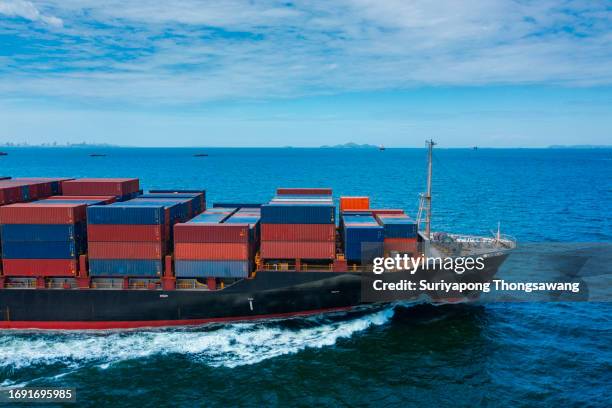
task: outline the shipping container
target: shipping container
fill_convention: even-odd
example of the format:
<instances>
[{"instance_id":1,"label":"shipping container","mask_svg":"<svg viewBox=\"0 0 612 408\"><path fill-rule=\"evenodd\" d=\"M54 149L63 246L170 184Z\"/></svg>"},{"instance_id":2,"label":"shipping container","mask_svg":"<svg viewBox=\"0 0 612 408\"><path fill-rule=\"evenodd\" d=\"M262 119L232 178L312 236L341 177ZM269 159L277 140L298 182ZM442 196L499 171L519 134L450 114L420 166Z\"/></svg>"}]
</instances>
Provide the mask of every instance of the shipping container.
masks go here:
<instances>
[{"instance_id":1,"label":"shipping container","mask_svg":"<svg viewBox=\"0 0 612 408\"><path fill-rule=\"evenodd\" d=\"M105 224L89 224L87 228L87 236L89 241L96 242L119 242L123 241L144 242L161 242L164 237L164 225L147 225L117 224L113 225Z\"/></svg>"},{"instance_id":2,"label":"shipping container","mask_svg":"<svg viewBox=\"0 0 612 408\"><path fill-rule=\"evenodd\" d=\"M106 204L110 204L116 202L116 196L66 196L58 195L56 196L51 196L46 198L46 200L72 201L81 201L79 200L85 201L90 205L96 205L88 202L95 201L99 203L99 205Z\"/></svg>"},{"instance_id":3,"label":"shipping container","mask_svg":"<svg viewBox=\"0 0 612 408\"><path fill-rule=\"evenodd\" d=\"M119 197L129 196L139 192L139 180L135 178L84 178L80 179L63 181L61 185L63 195L111 195Z\"/></svg>"},{"instance_id":4,"label":"shipping container","mask_svg":"<svg viewBox=\"0 0 612 408\"><path fill-rule=\"evenodd\" d=\"M22 241L18 242L2 241L2 259L74 259L79 255L85 251L84 244L85 243L73 240L67 241Z\"/></svg>"},{"instance_id":5,"label":"shipping container","mask_svg":"<svg viewBox=\"0 0 612 408\"><path fill-rule=\"evenodd\" d=\"M277 195L327 195L332 196L332 188L278 188L276 192Z\"/></svg>"},{"instance_id":6,"label":"shipping container","mask_svg":"<svg viewBox=\"0 0 612 408\"><path fill-rule=\"evenodd\" d=\"M2 259L3 276L13 277L22 276L40 276L51 277L74 276L77 272L77 261L73 259Z\"/></svg>"},{"instance_id":7,"label":"shipping container","mask_svg":"<svg viewBox=\"0 0 612 408\"><path fill-rule=\"evenodd\" d=\"M213 203L213 208L241 208L239 209L245 208L252 209L256 208L260 208L263 204L259 203Z\"/></svg>"},{"instance_id":8,"label":"shipping container","mask_svg":"<svg viewBox=\"0 0 612 408\"><path fill-rule=\"evenodd\" d=\"M57 241L84 240L86 237L86 226L85 222L80 222L75 224L8 224L0 225L0 239L5 242L42 241Z\"/></svg>"},{"instance_id":9,"label":"shipping container","mask_svg":"<svg viewBox=\"0 0 612 408\"><path fill-rule=\"evenodd\" d=\"M177 278L204 278L209 277L232 278L247 278L253 269L251 261L235 260L177 260L175 263L175 274Z\"/></svg>"},{"instance_id":10,"label":"shipping container","mask_svg":"<svg viewBox=\"0 0 612 408\"><path fill-rule=\"evenodd\" d=\"M336 254L335 242L308 242L286 241L261 241L260 253L262 258L267 259L334 259Z\"/></svg>"},{"instance_id":11,"label":"shipping container","mask_svg":"<svg viewBox=\"0 0 612 408\"><path fill-rule=\"evenodd\" d=\"M376 214L376 218L380 224L384 227L386 238L416 238L417 234L417 227L416 222L406 215L404 214Z\"/></svg>"},{"instance_id":12,"label":"shipping container","mask_svg":"<svg viewBox=\"0 0 612 408\"><path fill-rule=\"evenodd\" d=\"M370 202L369 197L348 197L340 197L340 211L351 210L366 210L370 208Z\"/></svg>"},{"instance_id":13,"label":"shipping container","mask_svg":"<svg viewBox=\"0 0 612 408\"><path fill-rule=\"evenodd\" d=\"M373 256L383 256L384 228L378 224L375 218L371 215L343 215L342 220L342 234L344 246L344 251L346 259L352 261L361 261L365 258L369 259Z\"/></svg>"},{"instance_id":14,"label":"shipping container","mask_svg":"<svg viewBox=\"0 0 612 408\"><path fill-rule=\"evenodd\" d=\"M261 240L270 241L335 241L336 231L335 224L261 224Z\"/></svg>"},{"instance_id":15,"label":"shipping container","mask_svg":"<svg viewBox=\"0 0 612 408\"><path fill-rule=\"evenodd\" d=\"M206 211L193 218L188 221L188 223L202 223L213 224L220 223L230 217L233 212L235 212L235 209L231 211L222 211L224 212L217 211L213 211L217 209L207 209Z\"/></svg>"},{"instance_id":16,"label":"shipping container","mask_svg":"<svg viewBox=\"0 0 612 408\"><path fill-rule=\"evenodd\" d=\"M149 193L154 194L171 194L182 195L197 194L196 198L200 199L199 200L199 205L193 208L198 210L194 212L194 215L198 214L202 212L207 209L206 202L206 190L149 190Z\"/></svg>"},{"instance_id":17,"label":"shipping container","mask_svg":"<svg viewBox=\"0 0 612 408\"><path fill-rule=\"evenodd\" d=\"M166 219L165 216L166 212L163 206L158 206L144 205L140 206L128 205L127 206L122 203L113 203L113 204L101 206L92 206L87 208L87 219L89 224L127 224L150 225L165 224Z\"/></svg>"},{"instance_id":18,"label":"shipping container","mask_svg":"<svg viewBox=\"0 0 612 408\"><path fill-rule=\"evenodd\" d=\"M331 205L305 204L274 204L263 205L261 209L261 222L265 224L318 224L335 223L335 207Z\"/></svg>"},{"instance_id":19,"label":"shipping container","mask_svg":"<svg viewBox=\"0 0 612 408\"><path fill-rule=\"evenodd\" d=\"M174 225L174 242L179 243L183 242L190 243L221 243L225 242L230 243L245 243L249 241L250 228L246 225L232 224L217 224L195 223L180 223Z\"/></svg>"},{"instance_id":20,"label":"shipping container","mask_svg":"<svg viewBox=\"0 0 612 408\"><path fill-rule=\"evenodd\" d=\"M416 254L418 247L416 238L385 238L384 243L384 251L386 255L392 252L396 252L402 254Z\"/></svg>"},{"instance_id":21,"label":"shipping container","mask_svg":"<svg viewBox=\"0 0 612 408\"><path fill-rule=\"evenodd\" d=\"M165 245L160 242L98 242L89 240L88 245L88 255L90 259L161 259L165 254Z\"/></svg>"},{"instance_id":22,"label":"shipping container","mask_svg":"<svg viewBox=\"0 0 612 408\"><path fill-rule=\"evenodd\" d=\"M247 243L193 243L175 242L174 247L174 254L175 260L246 260L250 259L251 251L251 245Z\"/></svg>"},{"instance_id":23,"label":"shipping container","mask_svg":"<svg viewBox=\"0 0 612 408\"><path fill-rule=\"evenodd\" d=\"M23 201L22 194L22 190L21 186L18 186L2 184L2 181L0 181L0 205L5 205L19 202Z\"/></svg>"},{"instance_id":24,"label":"shipping container","mask_svg":"<svg viewBox=\"0 0 612 408\"><path fill-rule=\"evenodd\" d=\"M89 275L95 277L130 276L136 276L140 277L149 276L153 277L162 275L162 260L144 260L122 259L89 259Z\"/></svg>"},{"instance_id":25,"label":"shipping container","mask_svg":"<svg viewBox=\"0 0 612 408\"><path fill-rule=\"evenodd\" d=\"M51 190L51 194L61 194L61 183L64 181L73 180L73 178L58 178L36 177L20 177L12 180L24 182L30 182L35 183L39 182L44 183L49 183Z\"/></svg>"},{"instance_id":26,"label":"shipping container","mask_svg":"<svg viewBox=\"0 0 612 408\"><path fill-rule=\"evenodd\" d=\"M83 204L75 203L74 204L64 203L55 204L51 203L40 204L28 203L19 203L0 207L0 224L73 224L85 220L87 206Z\"/></svg>"},{"instance_id":27,"label":"shipping container","mask_svg":"<svg viewBox=\"0 0 612 408\"><path fill-rule=\"evenodd\" d=\"M0 176L0 180L8 180L12 178L9 176Z\"/></svg>"},{"instance_id":28,"label":"shipping container","mask_svg":"<svg viewBox=\"0 0 612 408\"><path fill-rule=\"evenodd\" d=\"M367 215L388 214L405 214L404 210L400 209L363 209L361 210L345 210L341 212L345 215Z\"/></svg>"},{"instance_id":29,"label":"shipping container","mask_svg":"<svg viewBox=\"0 0 612 408\"><path fill-rule=\"evenodd\" d=\"M145 199L137 198L122 203L122 205L129 206L157 206L161 205L165 208L167 216L171 223L189 220L189 200L185 199Z\"/></svg>"}]
</instances>

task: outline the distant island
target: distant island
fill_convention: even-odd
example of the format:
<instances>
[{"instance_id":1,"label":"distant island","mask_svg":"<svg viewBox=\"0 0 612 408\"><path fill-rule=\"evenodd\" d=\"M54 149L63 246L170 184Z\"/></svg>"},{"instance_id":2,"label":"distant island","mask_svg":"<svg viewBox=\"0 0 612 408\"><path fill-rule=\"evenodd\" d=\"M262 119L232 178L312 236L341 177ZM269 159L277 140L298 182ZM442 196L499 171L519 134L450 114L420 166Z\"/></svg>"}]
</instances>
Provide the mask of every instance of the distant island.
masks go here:
<instances>
[{"instance_id":1,"label":"distant island","mask_svg":"<svg viewBox=\"0 0 612 408\"><path fill-rule=\"evenodd\" d=\"M349 143L335 145L331 146L329 145L325 145L319 147L321 148L378 148L378 146L369 144L359 144L352 142L347 142Z\"/></svg>"},{"instance_id":2,"label":"distant island","mask_svg":"<svg viewBox=\"0 0 612 408\"><path fill-rule=\"evenodd\" d=\"M554 149L608 149L612 148L612 145L552 145L547 148Z\"/></svg>"},{"instance_id":3,"label":"distant island","mask_svg":"<svg viewBox=\"0 0 612 408\"><path fill-rule=\"evenodd\" d=\"M0 143L0 147L38 147L61 148L110 148L121 147L116 145L101 143L88 143L84 142L80 143L59 143L55 142L36 144L32 144L25 142L18 143L8 142L6 143Z\"/></svg>"}]
</instances>

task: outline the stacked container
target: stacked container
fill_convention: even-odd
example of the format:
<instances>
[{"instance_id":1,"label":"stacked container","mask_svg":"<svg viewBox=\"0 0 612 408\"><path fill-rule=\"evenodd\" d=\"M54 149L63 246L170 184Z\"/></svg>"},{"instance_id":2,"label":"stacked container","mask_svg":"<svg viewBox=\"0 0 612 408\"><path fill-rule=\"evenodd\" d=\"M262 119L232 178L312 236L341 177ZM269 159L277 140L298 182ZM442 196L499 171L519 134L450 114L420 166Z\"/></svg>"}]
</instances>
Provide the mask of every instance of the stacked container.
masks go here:
<instances>
[{"instance_id":1,"label":"stacked container","mask_svg":"<svg viewBox=\"0 0 612 408\"><path fill-rule=\"evenodd\" d=\"M149 190L148 195L159 197L163 197L168 198L172 197L187 198L192 198L192 217L199 214L206 210L206 190Z\"/></svg>"},{"instance_id":2,"label":"stacked container","mask_svg":"<svg viewBox=\"0 0 612 408\"><path fill-rule=\"evenodd\" d=\"M341 226L346 260L357 262L367 262L376 257L383 256L384 228L378 224L377 220L371 214L355 215L347 215L343 214L341 220Z\"/></svg>"},{"instance_id":3,"label":"stacked container","mask_svg":"<svg viewBox=\"0 0 612 408\"><path fill-rule=\"evenodd\" d=\"M0 226L2 238L3 272L5 276L28 276L69 277L76 275L78 256L86 251L86 232L85 228L86 210L87 204L80 202L65 203L48 200L38 202L14 204L0 207Z\"/></svg>"},{"instance_id":4,"label":"stacked container","mask_svg":"<svg viewBox=\"0 0 612 408\"><path fill-rule=\"evenodd\" d=\"M13 203L26 202L47 197L59 193L60 182L66 179L44 178L15 178L13 179L0 180L0 205L4 205Z\"/></svg>"},{"instance_id":5,"label":"stacked container","mask_svg":"<svg viewBox=\"0 0 612 408\"><path fill-rule=\"evenodd\" d=\"M92 206L87 209L88 225L89 268L90 276L101 277L159 277L162 273L162 260L168 246L167 231L169 209L161 204L153 204L115 203L107 206Z\"/></svg>"},{"instance_id":6,"label":"stacked container","mask_svg":"<svg viewBox=\"0 0 612 408\"><path fill-rule=\"evenodd\" d=\"M340 197L340 211L342 212L348 210L366 210L370 208L370 202L369 197L348 197Z\"/></svg>"},{"instance_id":7,"label":"stacked container","mask_svg":"<svg viewBox=\"0 0 612 408\"><path fill-rule=\"evenodd\" d=\"M234 208L213 208L185 223L174 225L175 235L174 251L175 259L175 273L177 278L200 278L207 277L246 278L253 269L254 248L257 242L257 234L260 216L258 209L246 209L238 211Z\"/></svg>"},{"instance_id":8,"label":"stacked container","mask_svg":"<svg viewBox=\"0 0 612 408\"><path fill-rule=\"evenodd\" d=\"M417 250L417 226L415 221L405 214L376 214L375 216L378 222L384 229L384 251L386 255L394 253L407 254L413 255Z\"/></svg>"},{"instance_id":9,"label":"stacked container","mask_svg":"<svg viewBox=\"0 0 612 408\"><path fill-rule=\"evenodd\" d=\"M297 259L312 260L330 260L336 257L335 238L335 210L330 189L316 189L302 188L300 189L277 189L278 195L268 203L261 207L261 246L260 251L262 259L277 260Z\"/></svg>"},{"instance_id":10,"label":"stacked container","mask_svg":"<svg viewBox=\"0 0 612 408\"><path fill-rule=\"evenodd\" d=\"M141 194L139 187L139 180L135 178L82 178L73 180L63 181L61 185L63 195L72 196L116 196L118 201L125 201L133 198Z\"/></svg>"}]
</instances>

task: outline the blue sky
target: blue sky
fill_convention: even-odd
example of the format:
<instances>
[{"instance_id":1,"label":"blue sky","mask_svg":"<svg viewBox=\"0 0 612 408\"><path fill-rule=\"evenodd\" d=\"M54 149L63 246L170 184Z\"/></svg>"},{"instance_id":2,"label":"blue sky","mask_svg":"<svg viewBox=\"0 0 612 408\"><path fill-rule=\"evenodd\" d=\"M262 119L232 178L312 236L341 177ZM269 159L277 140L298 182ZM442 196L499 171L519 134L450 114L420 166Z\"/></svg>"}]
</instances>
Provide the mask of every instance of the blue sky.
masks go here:
<instances>
[{"instance_id":1,"label":"blue sky","mask_svg":"<svg viewBox=\"0 0 612 408\"><path fill-rule=\"evenodd\" d=\"M312 146L350 142L422 147L424 139L433 137L443 146L546 146L552 144L610 144L612 137L612 1L417 0L251 1L0 0L0 142L88 142L156 146Z\"/></svg>"}]
</instances>

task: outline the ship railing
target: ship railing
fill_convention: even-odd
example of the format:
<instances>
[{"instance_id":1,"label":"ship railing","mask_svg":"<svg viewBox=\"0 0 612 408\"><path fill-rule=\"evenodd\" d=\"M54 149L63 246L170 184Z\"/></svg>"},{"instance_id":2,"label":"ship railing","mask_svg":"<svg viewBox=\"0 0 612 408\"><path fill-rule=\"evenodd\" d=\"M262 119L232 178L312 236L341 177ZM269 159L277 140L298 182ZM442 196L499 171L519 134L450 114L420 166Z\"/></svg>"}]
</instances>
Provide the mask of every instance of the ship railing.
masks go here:
<instances>
[{"instance_id":1,"label":"ship railing","mask_svg":"<svg viewBox=\"0 0 612 408\"><path fill-rule=\"evenodd\" d=\"M509 235L497 235L492 237L488 237L462 234L453 234L437 232L432 234L429 244L439 251L446 255L457 256L473 255L477 254L482 255L501 253L515 249L517 246L517 242L515 238Z\"/></svg>"}]
</instances>

